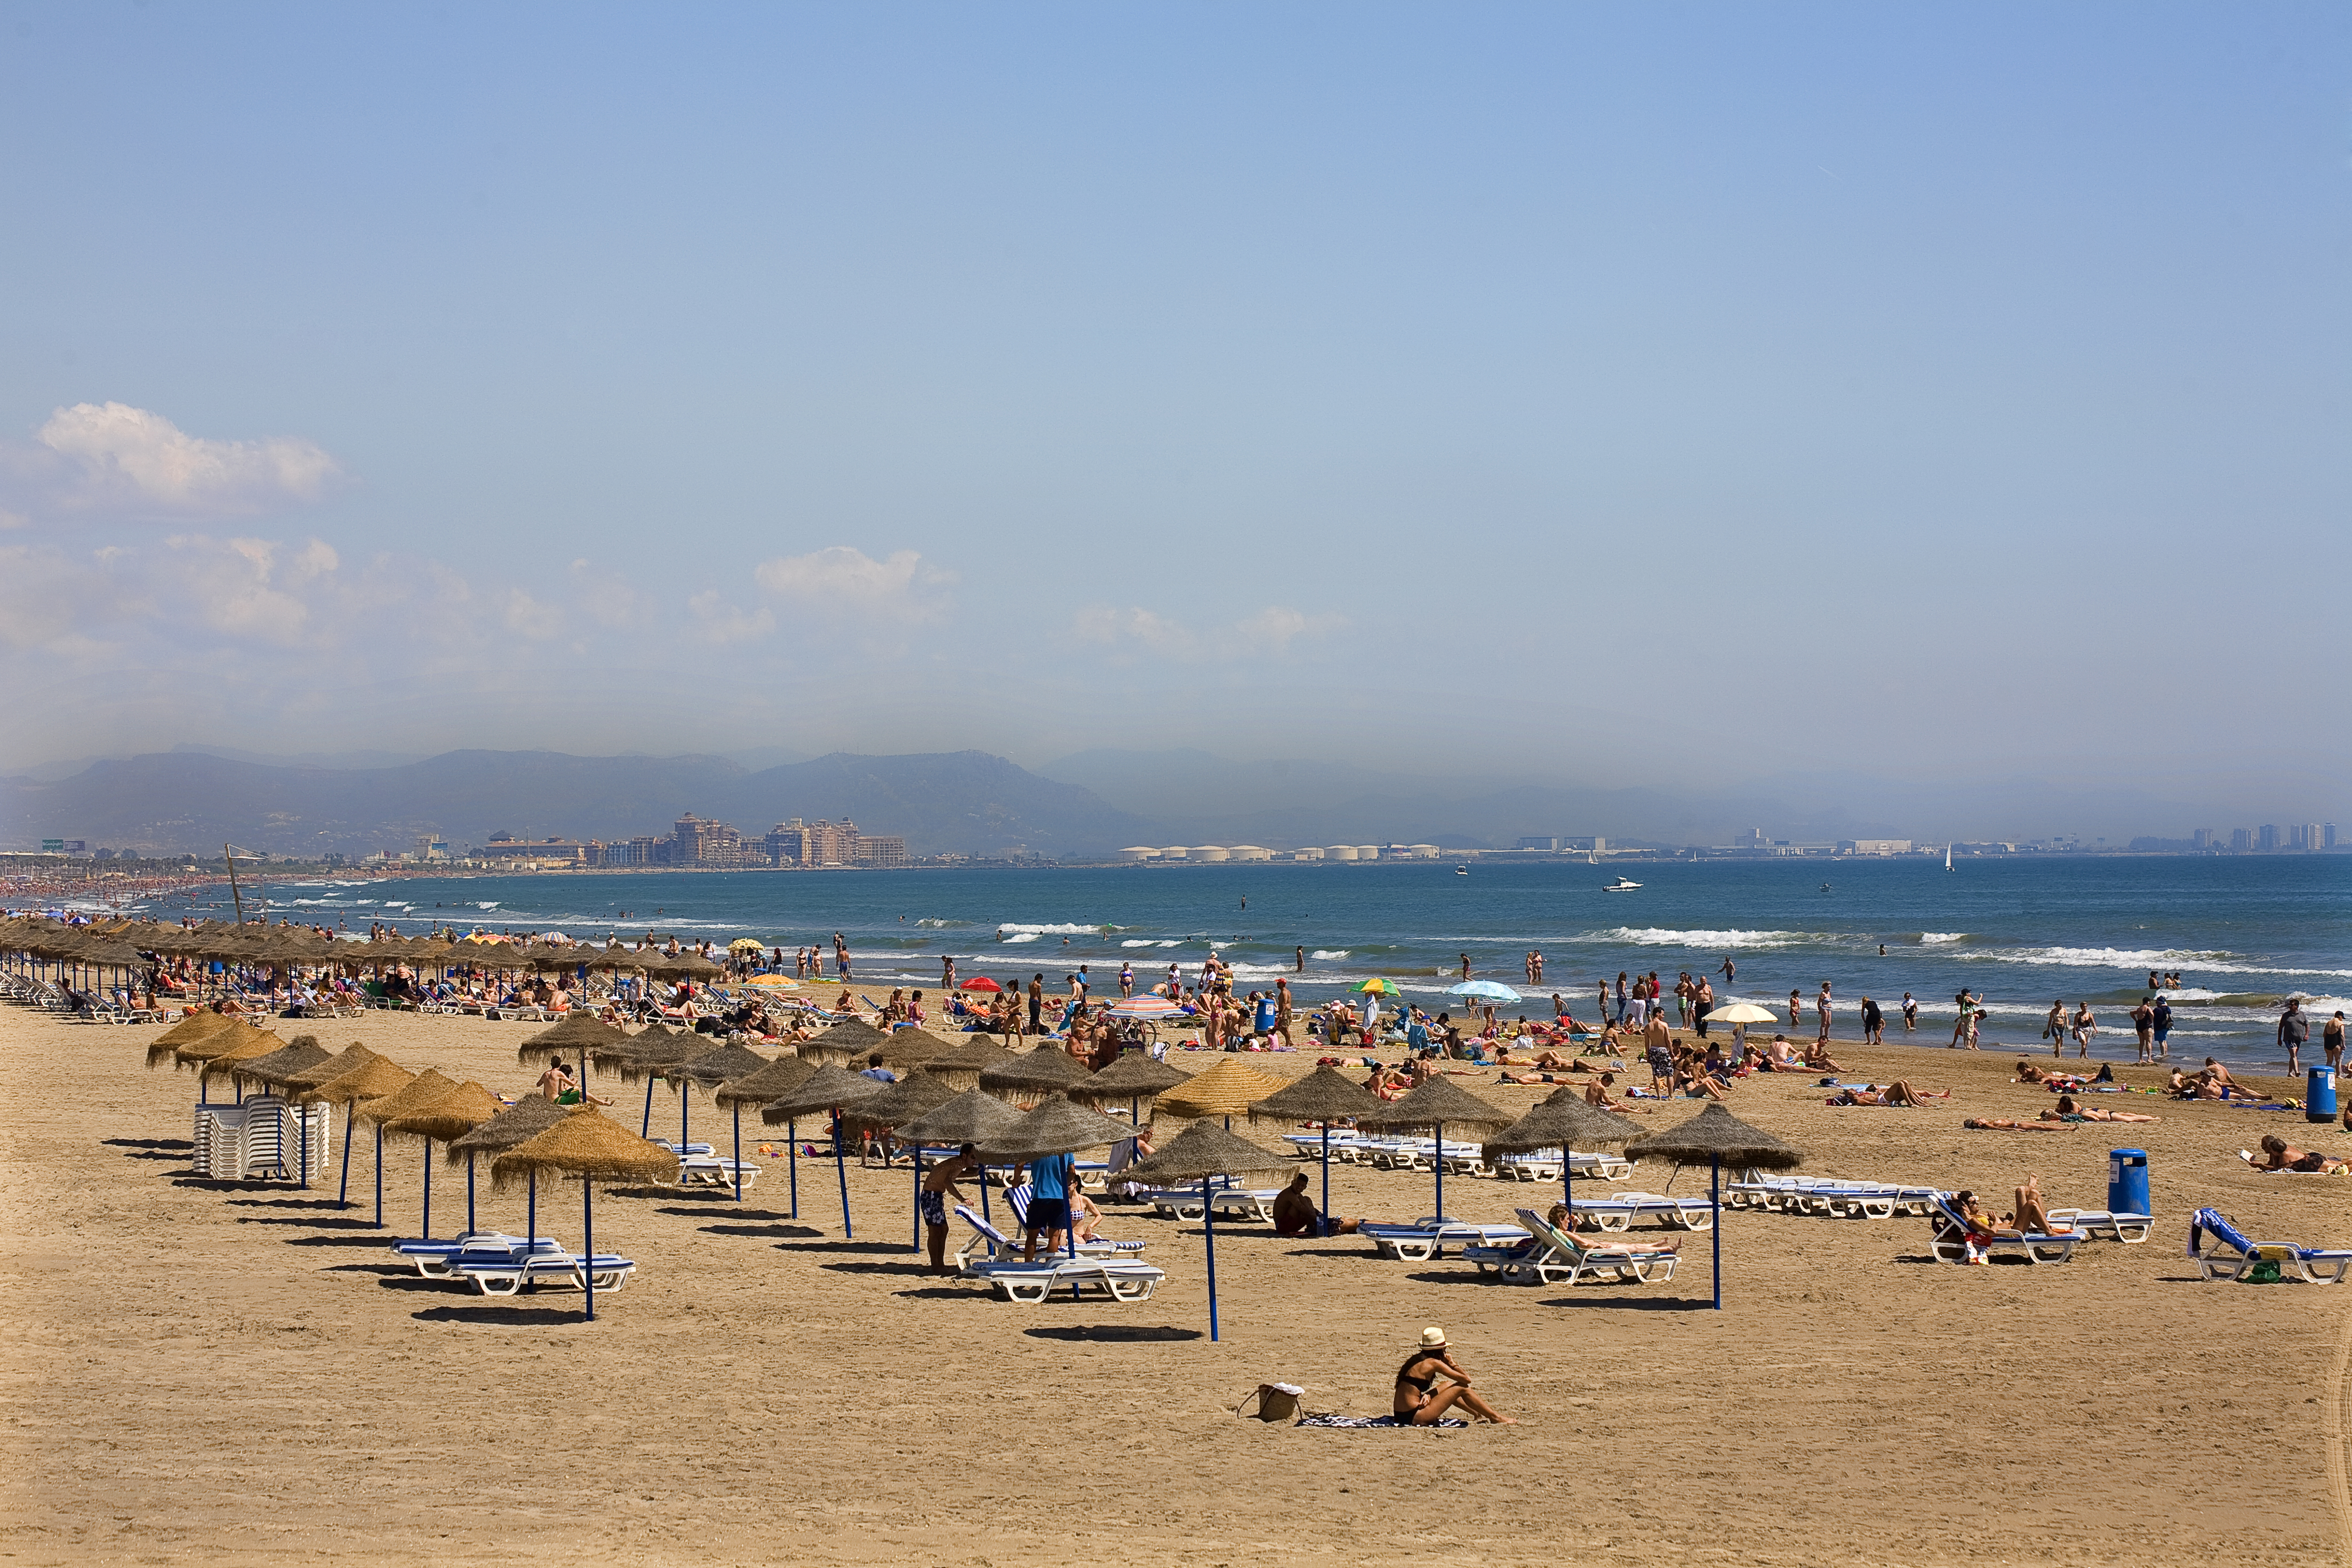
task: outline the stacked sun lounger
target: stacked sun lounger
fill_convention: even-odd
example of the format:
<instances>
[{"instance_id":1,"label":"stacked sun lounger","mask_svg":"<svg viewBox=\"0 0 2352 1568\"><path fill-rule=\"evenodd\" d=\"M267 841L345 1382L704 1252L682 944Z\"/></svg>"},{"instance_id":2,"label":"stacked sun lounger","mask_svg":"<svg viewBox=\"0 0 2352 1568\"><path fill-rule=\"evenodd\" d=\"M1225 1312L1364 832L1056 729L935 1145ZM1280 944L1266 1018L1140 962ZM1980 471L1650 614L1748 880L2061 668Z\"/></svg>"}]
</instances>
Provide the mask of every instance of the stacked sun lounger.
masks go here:
<instances>
[{"instance_id":1,"label":"stacked sun lounger","mask_svg":"<svg viewBox=\"0 0 2352 1568\"><path fill-rule=\"evenodd\" d=\"M2187 1256L2198 1264L2203 1279L2224 1278L2239 1281L2252 1278L2261 1264L2276 1263L2280 1278L2294 1277L2313 1284L2342 1283L2352 1269L2352 1249L2307 1247L2294 1244L2254 1240L2214 1208L2198 1210L2190 1226Z\"/></svg>"},{"instance_id":2,"label":"stacked sun lounger","mask_svg":"<svg viewBox=\"0 0 2352 1568\"><path fill-rule=\"evenodd\" d=\"M1474 1224L1443 1216L1423 1216L1409 1224L1366 1221L1360 1227L1360 1233L1372 1240L1379 1257L1402 1261L1427 1261L1443 1257L1446 1248L1512 1247L1528 1240L1529 1231L1514 1226Z\"/></svg>"},{"instance_id":3,"label":"stacked sun lounger","mask_svg":"<svg viewBox=\"0 0 2352 1568\"><path fill-rule=\"evenodd\" d=\"M1811 1215L1845 1218L1890 1218L1899 1215L1927 1215L1939 1193L1933 1186L1906 1186L1890 1184L1776 1175L1748 1170L1726 1185L1723 1201L1729 1206L1760 1209L1791 1215Z\"/></svg>"}]
</instances>

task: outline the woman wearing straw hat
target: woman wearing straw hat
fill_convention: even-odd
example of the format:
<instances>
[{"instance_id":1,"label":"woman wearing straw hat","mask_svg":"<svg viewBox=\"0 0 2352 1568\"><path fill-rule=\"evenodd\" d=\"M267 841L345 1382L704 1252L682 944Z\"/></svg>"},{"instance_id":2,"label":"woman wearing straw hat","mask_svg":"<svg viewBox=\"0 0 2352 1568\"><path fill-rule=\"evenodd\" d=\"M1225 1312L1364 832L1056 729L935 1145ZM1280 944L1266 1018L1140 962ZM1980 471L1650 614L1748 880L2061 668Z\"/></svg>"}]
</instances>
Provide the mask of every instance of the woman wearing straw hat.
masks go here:
<instances>
[{"instance_id":1,"label":"woman wearing straw hat","mask_svg":"<svg viewBox=\"0 0 2352 1568\"><path fill-rule=\"evenodd\" d=\"M1496 1424L1517 1424L1513 1419L1500 1415L1473 1392L1470 1378L1453 1359L1442 1328L1432 1326L1423 1329L1417 1348L1397 1371L1391 1412L1402 1424L1433 1425L1456 1405L1478 1417Z\"/></svg>"}]
</instances>

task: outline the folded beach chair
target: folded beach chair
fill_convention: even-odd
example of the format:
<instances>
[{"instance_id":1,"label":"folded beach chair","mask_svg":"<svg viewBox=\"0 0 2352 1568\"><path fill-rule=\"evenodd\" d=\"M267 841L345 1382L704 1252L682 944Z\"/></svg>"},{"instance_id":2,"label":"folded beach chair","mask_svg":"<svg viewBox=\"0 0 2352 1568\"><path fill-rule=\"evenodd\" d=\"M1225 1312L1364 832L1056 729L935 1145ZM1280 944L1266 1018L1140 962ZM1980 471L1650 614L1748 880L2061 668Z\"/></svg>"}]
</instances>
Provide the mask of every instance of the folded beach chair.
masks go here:
<instances>
[{"instance_id":1,"label":"folded beach chair","mask_svg":"<svg viewBox=\"0 0 2352 1568\"><path fill-rule=\"evenodd\" d=\"M959 1269L971 1261L1017 1261L1023 1249L1023 1241L1008 1237L966 1205L958 1205L954 1211L974 1233L973 1239L954 1256ZM1111 1260L1139 1258L1147 1245L1141 1241L1119 1241L1101 1238L1076 1243L1076 1254L1080 1259ZM1063 1249L1057 1249L1057 1255L1065 1255L1070 1244L1066 1237Z\"/></svg>"},{"instance_id":2,"label":"folded beach chair","mask_svg":"<svg viewBox=\"0 0 2352 1568\"><path fill-rule=\"evenodd\" d=\"M528 1289L584 1289L592 1278L598 1292L618 1291L635 1271L635 1262L618 1255L602 1254L587 1258L558 1251L525 1254L502 1247L465 1249L453 1256L446 1263L447 1277L469 1284L484 1296L509 1297Z\"/></svg>"},{"instance_id":3,"label":"folded beach chair","mask_svg":"<svg viewBox=\"0 0 2352 1568\"><path fill-rule=\"evenodd\" d=\"M2259 1263L2275 1262L2283 1279L2291 1271L2307 1283L2321 1284L2343 1283L2352 1267L2352 1249L2326 1249L2252 1240L2215 1209L2206 1208L2196 1211L2189 1231L2187 1256L2198 1265L2205 1280L2224 1277L2234 1280L2249 1279ZM2201 1245L2208 1236L2213 1240L2210 1248Z\"/></svg>"},{"instance_id":4,"label":"folded beach chair","mask_svg":"<svg viewBox=\"0 0 2352 1568\"><path fill-rule=\"evenodd\" d=\"M1939 1195L1930 1211L1931 1253L1939 1261L1957 1264L1969 1263L1980 1256L2000 1252L2014 1252L2032 1263L2067 1261L2084 1236L2078 1232L2050 1233L2030 1232L2002 1236L1971 1236L1967 1223L1947 1195Z\"/></svg>"},{"instance_id":5,"label":"folded beach chair","mask_svg":"<svg viewBox=\"0 0 2352 1568\"><path fill-rule=\"evenodd\" d=\"M1704 1198L1676 1198L1662 1194L1635 1192L1620 1192L1604 1198L1577 1198L1572 1208L1577 1227L1622 1232L1642 1218L1656 1218L1669 1227L1697 1231L1711 1229L1714 1221L1711 1204Z\"/></svg>"},{"instance_id":6,"label":"folded beach chair","mask_svg":"<svg viewBox=\"0 0 2352 1568\"><path fill-rule=\"evenodd\" d=\"M1148 1300L1165 1273L1158 1268L1139 1262L1110 1260L1082 1256L1075 1259L1065 1257L1033 1263L974 1261L960 1270L966 1277L987 1282L999 1299L1026 1304L1042 1304L1059 1287L1095 1288L1118 1301Z\"/></svg>"},{"instance_id":7,"label":"folded beach chair","mask_svg":"<svg viewBox=\"0 0 2352 1568\"><path fill-rule=\"evenodd\" d=\"M1528 1241L1529 1233L1518 1226L1471 1224L1445 1217L1424 1216L1411 1224L1364 1222L1359 1231L1373 1240L1378 1256L1389 1259L1421 1262L1442 1258L1445 1247L1507 1247Z\"/></svg>"},{"instance_id":8,"label":"folded beach chair","mask_svg":"<svg viewBox=\"0 0 2352 1568\"><path fill-rule=\"evenodd\" d=\"M1479 1268L1481 1274L1492 1272L1507 1283L1577 1284L1582 1278L1607 1275L1628 1283L1661 1283L1673 1278L1678 1260L1677 1244L1593 1244L1559 1229L1532 1209L1515 1211L1528 1232L1528 1241L1508 1247L1466 1247L1461 1256Z\"/></svg>"},{"instance_id":9,"label":"folded beach chair","mask_svg":"<svg viewBox=\"0 0 2352 1568\"><path fill-rule=\"evenodd\" d=\"M485 1262L499 1252L517 1258L525 1256L567 1256L558 1241L547 1236L531 1240L494 1231L464 1233L448 1238L404 1238L394 1241L391 1250L415 1266L419 1275L430 1279L452 1279L450 1264L461 1255L476 1254Z\"/></svg>"}]
</instances>

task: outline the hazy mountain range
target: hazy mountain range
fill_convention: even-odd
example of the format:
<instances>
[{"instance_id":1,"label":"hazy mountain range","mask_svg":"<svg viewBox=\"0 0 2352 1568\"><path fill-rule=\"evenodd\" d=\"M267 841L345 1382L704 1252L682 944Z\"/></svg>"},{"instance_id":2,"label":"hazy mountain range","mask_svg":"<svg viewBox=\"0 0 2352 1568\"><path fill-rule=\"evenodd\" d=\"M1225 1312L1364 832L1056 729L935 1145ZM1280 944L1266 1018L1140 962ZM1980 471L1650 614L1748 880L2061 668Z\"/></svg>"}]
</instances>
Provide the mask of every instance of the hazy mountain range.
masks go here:
<instances>
[{"instance_id":1,"label":"hazy mountain range","mask_svg":"<svg viewBox=\"0 0 2352 1568\"><path fill-rule=\"evenodd\" d=\"M1451 848L1507 847L1522 834L1602 835L1629 847L1724 843L1748 826L1801 841L1853 837L2021 837L2058 832L2187 834L2194 810L2125 791L2071 795L2032 782L1944 788L1844 780L1778 780L1704 794L1389 773L1334 761L1237 763L1196 750L1081 752L1034 772L982 752L868 757L844 753L753 768L777 754L582 757L546 752L457 751L421 759L370 755L289 759L186 748L0 779L0 846L32 848L44 837L79 838L114 848L213 852L225 841L252 850L306 855L406 848L422 834L478 845L493 834L612 839L664 833L686 811L731 823L751 837L785 817L854 819L866 833L904 835L913 854L996 854L1012 847L1058 858L1094 858L1129 844L1255 843L1276 848L1324 843L1431 842Z\"/></svg>"}]
</instances>

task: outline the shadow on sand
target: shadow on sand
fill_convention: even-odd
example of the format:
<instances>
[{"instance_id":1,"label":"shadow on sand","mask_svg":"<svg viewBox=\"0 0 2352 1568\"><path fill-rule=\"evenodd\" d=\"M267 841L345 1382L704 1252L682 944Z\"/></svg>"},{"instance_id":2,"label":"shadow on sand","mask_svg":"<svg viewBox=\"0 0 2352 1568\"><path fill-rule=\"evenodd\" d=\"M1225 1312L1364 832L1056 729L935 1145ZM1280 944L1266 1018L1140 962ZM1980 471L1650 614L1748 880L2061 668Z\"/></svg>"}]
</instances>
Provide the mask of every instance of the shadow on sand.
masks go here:
<instances>
[{"instance_id":1,"label":"shadow on sand","mask_svg":"<svg viewBox=\"0 0 2352 1568\"><path fill-rule=\"evenodd\" d=\"M1032 1328L1022 1331L1028 1337L1074 1342L1171 1342L1200 1340L1205 1337L1202 1331L1165 1326L1101 1325L1072 1325Z\"/></svg>"}]
</instances>

